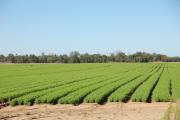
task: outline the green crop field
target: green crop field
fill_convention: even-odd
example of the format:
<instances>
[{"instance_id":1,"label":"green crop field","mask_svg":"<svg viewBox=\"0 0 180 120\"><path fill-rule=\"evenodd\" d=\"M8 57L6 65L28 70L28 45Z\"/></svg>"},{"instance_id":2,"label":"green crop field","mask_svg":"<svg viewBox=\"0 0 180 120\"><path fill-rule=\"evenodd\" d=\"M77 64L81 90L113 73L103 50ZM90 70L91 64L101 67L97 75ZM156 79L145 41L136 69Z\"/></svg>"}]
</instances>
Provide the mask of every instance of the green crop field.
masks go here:
<instances>
[{"instance_id":1,"label":"green crop field","mask_svg":"<svg viewBox=\"0 0 180 120\"><path fill-rule=\"evenodd\" d=\"M100 104L108 102L126 102L130 101L139 102L162 102L175 101L180 99L180 63L102 63L96 64L0 64L0 104L9 104L13 106L18 105L28 105L48 103L51 104L79 104L84 102L87 103L98 103Z\"/></svg>"}]
</instances>

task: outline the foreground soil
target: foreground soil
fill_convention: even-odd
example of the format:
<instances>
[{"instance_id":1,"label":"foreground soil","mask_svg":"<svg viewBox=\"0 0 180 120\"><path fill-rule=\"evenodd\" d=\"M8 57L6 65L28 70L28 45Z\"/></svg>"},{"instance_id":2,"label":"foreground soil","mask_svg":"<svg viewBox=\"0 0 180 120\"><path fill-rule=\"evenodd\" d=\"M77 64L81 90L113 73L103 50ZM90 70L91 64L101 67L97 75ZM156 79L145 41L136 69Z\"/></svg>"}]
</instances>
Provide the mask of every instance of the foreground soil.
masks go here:
<instances>
[{"instance_id":1,"label":"foreground soil","mask_svg":"<svg viewBox=\"0 0 180 120\"><path fill-rule=\"evenodd\" d=\"M30 120L34 119L43 120L160 120L163 116L169 105L169 103L108 103L104 105L92 104L82 104L77 106L69 105L42 105L26 106L22 106L12 107L10 106L0 109L0 120Z\"/></svg>"}]
</instances>

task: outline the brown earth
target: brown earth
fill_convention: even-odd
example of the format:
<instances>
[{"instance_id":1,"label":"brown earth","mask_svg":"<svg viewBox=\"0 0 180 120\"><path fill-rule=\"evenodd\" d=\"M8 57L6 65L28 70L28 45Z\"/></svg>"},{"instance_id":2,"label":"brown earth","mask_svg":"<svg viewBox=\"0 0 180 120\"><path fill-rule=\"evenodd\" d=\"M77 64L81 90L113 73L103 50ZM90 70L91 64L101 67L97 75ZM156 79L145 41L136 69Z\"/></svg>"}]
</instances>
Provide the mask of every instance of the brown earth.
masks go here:
<instances>
[{"instance_id":1,"label":"brown earth","mask_svg":"<svg viewBox=\"0 0 180 120\"><path fill-rule=\"evenodd\" d=\"M43 120L160 120L163 116L169 105L169 103L135 103L131 102L129 103L108 103L104 105L92 104L82 104L77 106L69 105L49 105L45 104L45 105L24 106L10 107L12 106L5 107L1 109L0 110L0 120L30 120L34 119Z\"/></svg>"}]
</instances>

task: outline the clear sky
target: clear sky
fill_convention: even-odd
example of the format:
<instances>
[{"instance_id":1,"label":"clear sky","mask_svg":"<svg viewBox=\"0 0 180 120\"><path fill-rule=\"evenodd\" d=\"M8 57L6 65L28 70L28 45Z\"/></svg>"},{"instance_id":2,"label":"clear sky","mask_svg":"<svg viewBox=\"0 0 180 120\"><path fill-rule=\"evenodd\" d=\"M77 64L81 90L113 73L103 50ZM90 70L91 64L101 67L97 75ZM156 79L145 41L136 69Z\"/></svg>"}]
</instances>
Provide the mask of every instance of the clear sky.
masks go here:
<instances>
[{"instance_id":1,"label":"clear sky","mask_svg":"<svg viewBox=\"0 0 180 120\"><path fill-rule=\"evenodd\" d=\"M76 50L82 53L88 52L89 53L104 53L106 54L120 50L129 54L139 51L154 52L165 54L172 56L180 56L180 0L0 0L0 54L16 53L19 54L39 54L44 51L47 54L55 53L58 54L68 53L73 50Z\"/></svg>"}]
</instances>

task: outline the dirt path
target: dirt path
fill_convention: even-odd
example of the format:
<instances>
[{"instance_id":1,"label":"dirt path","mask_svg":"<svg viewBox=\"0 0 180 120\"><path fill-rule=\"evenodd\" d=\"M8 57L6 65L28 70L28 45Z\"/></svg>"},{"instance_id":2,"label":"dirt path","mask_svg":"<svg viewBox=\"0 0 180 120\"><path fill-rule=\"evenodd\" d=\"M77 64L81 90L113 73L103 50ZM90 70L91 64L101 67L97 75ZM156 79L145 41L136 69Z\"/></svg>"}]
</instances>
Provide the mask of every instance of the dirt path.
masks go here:
<instances>
[{"instance_id":1,"label":"dirt path","mask_svg":"<svg viewBox=\"0 0 180 120\"><path fill-rule=\"evenodd\" d=\"M160 120L165 112L169 105L169 103L109 103L104 105L90 104L82 104L78 106L68 105L44 105L24 106L11 107L9 106L1 109L0 112L0 120L30 120L34 119L43 120Z\"/></svg>"}]
</instances>

